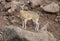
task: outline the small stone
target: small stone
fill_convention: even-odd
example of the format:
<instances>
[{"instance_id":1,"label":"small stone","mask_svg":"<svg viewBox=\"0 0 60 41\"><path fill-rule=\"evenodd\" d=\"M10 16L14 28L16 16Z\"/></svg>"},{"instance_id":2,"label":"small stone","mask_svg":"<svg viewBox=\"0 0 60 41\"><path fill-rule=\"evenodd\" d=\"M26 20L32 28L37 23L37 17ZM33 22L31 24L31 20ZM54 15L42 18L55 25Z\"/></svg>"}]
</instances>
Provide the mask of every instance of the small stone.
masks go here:
<instances>
[{"instance_id":1,"label":"small stone","mask_svg":"<svg viewBox=\"0 0 60 41\"><path fill-rule=\"evenodd\" d=\"M10 21L13 23L17 21L15 20Z\"/></svg>"},{"instance_id":2,"label":"small stone","mask_svg":"<svg viewBox=\"0 0 60 41\"><path fill-rule=\"evenodd\" d=\"M52 3L45 6L41 6L42 9L47 12L51 12L54 13L59 11L59 5L57 3L53 2Z\"/></svg>"},{"instance_id":3,"label":"small stone","mask_svg":"<svg viewBox=\"0 0 60 41\"><path fill-rule=\"evenodd\" d=\"M55 21L59 22L58 21L60 22L60 16L57 16L55 20Z\"/></svg>"},{"instance_id":4,"label":"small stone","mask_svg":"<svg viewBox=\"0 0 60 41\"><path fill-rule=\"evenodd\" d=\"M43 0L29 0L30 3L31 1L31 7L33 8L37 6L41 5L41 4Z\"/></svg>"}]
</instances>

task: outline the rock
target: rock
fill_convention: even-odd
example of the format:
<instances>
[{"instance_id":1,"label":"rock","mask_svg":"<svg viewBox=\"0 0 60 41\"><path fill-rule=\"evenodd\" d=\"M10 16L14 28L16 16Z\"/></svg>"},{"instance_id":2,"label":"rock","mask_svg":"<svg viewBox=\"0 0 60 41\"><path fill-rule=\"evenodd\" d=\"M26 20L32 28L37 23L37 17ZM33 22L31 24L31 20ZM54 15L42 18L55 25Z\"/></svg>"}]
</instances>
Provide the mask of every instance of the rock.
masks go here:
<instances>
[{"instance_id":1,"label":"rock","mask_svg":"<svg viewBox=\"0 0 60 41\"><path fill-rule=\"evenodd\" d=\"M33 8L41 4L43 0L29 0L30 3L31 1L31 7Z\"/></svg>"},{"instance_id":2,"label":"rock","mask_svg":"<svg viewBox=\"0 0 60 41\"><path fill-rule=\"evenodd\" d=\"M47 12L51 12L54 13L59 11L59 5L57 3L53 2L45 6L41 6L42 9Z\"/></svg>"},{"instance_id":3,"label":"rock","mask_svg":"<svg viewBox=\"0 0 60 41\"><path fill-rule=\"evenodd\" d=\"M40 32L33 32L26 30L20 28L15 26L8 26L4 28L3 33L4 40L7 41L14 39L15 41L14 37L19 37L19 39L26 39L24 41L26 40L31 41L57 41L57 40L54 36L53 34L48 31L47 30L48 23L44 25L40 30ZM7 35L8 35L8 36L7 37Z\"/></svg>"},{"instance_id":4,"label":"rock","mask_svg":"<svg viewBox=\"0 0 60 41\"><path fill-rule=\"evenodd\" d=\"M4 41L9 41L13 39L13 38L17 36L16 32L12 30L8 29L5 29L3 32L3 37ZM7 33L7 31L8 31L8 32Z\"/></svg>"},{"instance_id":5,"label":"rock","mask_svg":"<svg viewBox=\"0 0 60 41\"><path fill-rule=\"evenodd\" d=\"M11 7L8 11L9 13L13 13L14 11L18 9L20 3L15 1L12 1L10 4L10 6L7 5L6 7L9 8L7 7Z\"/></svg>"},{"instance_id":6,"label":"rock","mask_svg":"<svg viewBox=\"0 0 60 41\"><path fill-rule=\"evenodd\" d=\"M28 2L32 4L30 4L32 8L39 7L40 5L44 5L52 2L51 0L27 0L30 1Z\"/></svg>"},{"instance_id":7,"label":"rock","mask_svg":"<svg viewBox=\"0 0 60 41\"><path fill-rule=\"evenodd\" d=\"M57 16L55 20L55 21L60 22L60 16Z\"/></svg>"},{"instance_id":8,"label":"rock","mask_svg":"<svg viewBox=\"0 0 60 41\"><path fill-rule=\"evenodd\" d=\"M6 4L5 3L4 10L4 11L8 11L11 7L11 2Z\"/></svg>"}]
</instances>

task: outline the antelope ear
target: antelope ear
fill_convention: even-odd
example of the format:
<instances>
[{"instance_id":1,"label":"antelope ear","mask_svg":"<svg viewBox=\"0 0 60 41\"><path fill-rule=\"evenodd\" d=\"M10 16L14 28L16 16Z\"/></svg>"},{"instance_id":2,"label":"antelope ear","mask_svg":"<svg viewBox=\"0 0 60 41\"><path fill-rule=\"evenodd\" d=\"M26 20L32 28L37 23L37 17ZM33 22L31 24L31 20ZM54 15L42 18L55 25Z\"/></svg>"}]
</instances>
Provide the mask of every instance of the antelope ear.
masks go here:
<instances>
[{"instance_id":1,"label":"antelope ear","mask_svg":"<svg viewBox=\"0 0 60 41\"><path fill-rule=\"evenodd\" d=\"M49 22L41 28L41 31L47 31L47 27L49 26Z\"/></svg>"}]
</instances>

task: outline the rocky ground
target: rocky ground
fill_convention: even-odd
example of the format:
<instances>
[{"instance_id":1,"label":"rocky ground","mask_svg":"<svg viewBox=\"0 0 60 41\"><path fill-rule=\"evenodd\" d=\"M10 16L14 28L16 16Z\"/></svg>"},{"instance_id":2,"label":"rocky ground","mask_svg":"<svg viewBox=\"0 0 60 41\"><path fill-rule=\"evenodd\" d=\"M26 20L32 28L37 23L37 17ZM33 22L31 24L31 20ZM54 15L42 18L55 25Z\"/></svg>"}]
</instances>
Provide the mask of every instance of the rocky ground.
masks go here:
<instances>
[{"instance_id":1,"label":"rocky ground","mask_svg":"<svg viewBox=\"0 0 60 41\"><path fill-rule=\"evenodd\" d=\"M27 10L30 10L34 12L37 12L38 13L40 17L39 16L40 20L39 18L40 27L43 27L48 21L50 23L48 29L48 31L52 33L58 40L59 41L60 41L60 0L41 0L43 1L39 0L35 1L37 0L29 0L31 2L29 3L28 1L29 5L28 3L27 7L23 7ZM1 38L0 41L3 40L2 35L1 37L2 34L2 30L5 26L14 25L20 27L22 26L22 22L21 18L17 17L18 14L19 16L19 9L17 7L19 3L14 4L16 3L12 2L12 1L13 0L4 0L0 0L0 33L1 35L0 36ZM32 31L34 31L34 29L32 21L30 21L32 20L28 21L27 26L27 30ZM19 1L20 3L27 4L27 2L26 3L27 0L18 0L17 1L17 3ZM16 1L17 0L14 0L13 1ZM18 41L20 39L16 40ZM40 1L41 1L41 2L40 3ZM11 9L12 9L12 10L11 11ZM10 11L9 12L9 10L10 10Z\"/></svg>"}]
</instances>

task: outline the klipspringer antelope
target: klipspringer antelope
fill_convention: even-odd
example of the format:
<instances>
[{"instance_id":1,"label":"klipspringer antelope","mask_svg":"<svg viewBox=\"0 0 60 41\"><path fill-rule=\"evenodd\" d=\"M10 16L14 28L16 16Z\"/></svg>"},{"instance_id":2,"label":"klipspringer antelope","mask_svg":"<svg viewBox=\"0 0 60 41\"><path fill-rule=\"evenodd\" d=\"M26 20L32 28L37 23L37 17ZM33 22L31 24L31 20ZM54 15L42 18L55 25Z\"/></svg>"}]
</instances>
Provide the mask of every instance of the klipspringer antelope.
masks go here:
<instances>
[{"instance_id":1,"label":"klipspringer antelope","mask_svg":"<svg viewBox=\"0 0 60 41\"><path fill-rule=\"evenodd\" d=\"M26 29L26 25L28 20L32 20L36 24L35 30L38 31L39 30L39 16L38 13L29 10L27 11L27 10L23 10L23 8L22 8L22 10L20 10L20 15L19 15L21 17L21 19L23 19L23 22L22 24L24 29ZM23 7L23 6L22 6Z\"/></svg>"}]
</instances>

